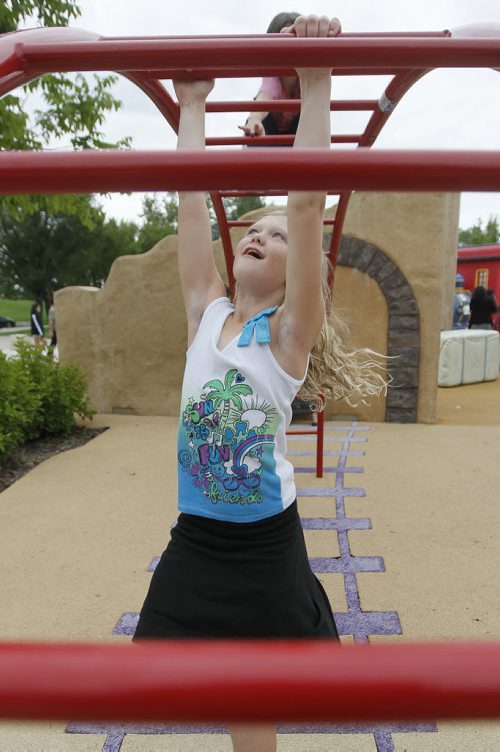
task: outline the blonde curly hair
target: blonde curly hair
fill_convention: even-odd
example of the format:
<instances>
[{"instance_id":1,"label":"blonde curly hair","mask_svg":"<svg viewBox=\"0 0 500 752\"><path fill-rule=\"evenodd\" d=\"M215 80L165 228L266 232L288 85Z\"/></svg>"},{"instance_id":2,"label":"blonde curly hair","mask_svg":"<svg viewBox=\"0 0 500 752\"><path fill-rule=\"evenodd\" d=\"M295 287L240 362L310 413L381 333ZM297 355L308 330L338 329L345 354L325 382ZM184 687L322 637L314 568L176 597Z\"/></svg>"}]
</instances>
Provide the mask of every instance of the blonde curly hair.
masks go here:
<instances>
[{"instance_id":1,"label":"blonde curly hair","mask_svg":"<svg viewBox=\"0 0 500 752\"><path fill-rule=\"evenodd\" d=\"M368 404L369 399L386 393L391 379L387 372L386 357L368 348L354 348L350 342L347 323L332 308L332 292L329 279L330 262L325 252L323 256L322 273L322 292L325 302L325 314L322 327L316 343L311 351L309 365L305 381L300 391L300 398L311 401L311 408L314 412L323 410L327 399L345 399L350 406L355 407L361 404Z\"/></svg>"},{"instance_id":2,"label":"blonde curly hair","mask_svg":"<svg viewBox=\"0 0 500 752\"><path fill-rule=\"evenodd\" d=\"M329 283L331 263L324 252L322 266L322 292L325 303L325 314L323 324L316 343L311 351L309 365L305 381L300 391L300 398L310 402L311 411L322 411L328 399L340 400L344 398L350 406L355 407L361 404L368 404L368 399L386 394L391 378L387 371L387 357L367 348L354 348L349 341L348 327L343 319L332 310L332 290ZM287 216L286 210L276 210L265 214Z\"/></svg>"}]
</instances>

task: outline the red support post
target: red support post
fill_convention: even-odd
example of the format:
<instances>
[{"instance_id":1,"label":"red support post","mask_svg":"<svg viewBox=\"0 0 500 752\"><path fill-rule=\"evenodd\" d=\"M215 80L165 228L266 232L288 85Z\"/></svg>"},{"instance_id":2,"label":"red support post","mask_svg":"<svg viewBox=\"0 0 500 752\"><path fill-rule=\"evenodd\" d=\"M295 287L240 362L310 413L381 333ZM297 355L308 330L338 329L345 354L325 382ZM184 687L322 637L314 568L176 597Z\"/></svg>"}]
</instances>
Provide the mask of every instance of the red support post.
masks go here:
<instances>
[{"instance_id":1,"label":"red support post","mask_svg":"<svg viewBox=\"0 0 500 752\"><path fill-rule=\"evenodd\" d=\"M316 434L317 434L316 455L316 475L319 479L323 477L323 468L324 446L324 411L323 408L320 412L316 413L317 417Z\"/></svg>"}]
</instances>

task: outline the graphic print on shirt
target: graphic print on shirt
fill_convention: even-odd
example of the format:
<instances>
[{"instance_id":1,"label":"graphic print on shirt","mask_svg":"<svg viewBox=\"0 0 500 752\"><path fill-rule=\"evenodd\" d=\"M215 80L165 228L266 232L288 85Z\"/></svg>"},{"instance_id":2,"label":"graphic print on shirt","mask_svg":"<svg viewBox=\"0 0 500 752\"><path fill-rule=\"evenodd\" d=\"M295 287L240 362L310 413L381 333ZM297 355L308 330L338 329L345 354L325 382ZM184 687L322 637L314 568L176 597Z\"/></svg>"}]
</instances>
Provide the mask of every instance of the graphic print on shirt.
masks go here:
<instances>
[{"instance_id":1,"label":"graphic print on shirt","mask_svg":"<svg viewBox=\"0 0 500 752\"><path fill-rule=\"evenodd\" d=\"M261 481L263 468L273 471L275 466L273 450L279 421L278 412L267 403L258 399L238 369L231 369L225 374L224 382L216 379L207 382L197 402L191 395L181 416L183 441L179 444L178 460L183 471L192 477L192 485L200 490L209 502L215 504L222 502L233 504L260 504L263 500Z\"/></svg>"}]
</instances>

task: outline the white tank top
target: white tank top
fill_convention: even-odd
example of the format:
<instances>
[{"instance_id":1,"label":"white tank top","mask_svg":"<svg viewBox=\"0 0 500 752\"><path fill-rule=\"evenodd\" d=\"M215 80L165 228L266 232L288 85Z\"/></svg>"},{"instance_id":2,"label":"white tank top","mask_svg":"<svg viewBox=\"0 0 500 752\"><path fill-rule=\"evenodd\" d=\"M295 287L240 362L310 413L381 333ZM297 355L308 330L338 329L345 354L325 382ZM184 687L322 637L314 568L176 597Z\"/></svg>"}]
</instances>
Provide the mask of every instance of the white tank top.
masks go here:
<instances>
[{"instance_id":1,"label":"white tank top","mask_svg":"<svg viewBox=\"0 0 500 752\"><path fill-rule=\"evenodd\" d=\"M250 323L244 327L244 335L236 338L220 351L217 346L224 323L235 308L227 298L217 298L206 308L194 341L188 350L182 389L181 410L178 438L178 504L180 512L233 522L251 522L278 514L294 502L296 495L292 464L286 459L286 432L292 417L291 404L305 378L298 380L286 373L276 360L266 339L264 315L260 314L254 330ZM237 346L242 339L246 341L246 346Z\"/></svg>"}]
</instances>

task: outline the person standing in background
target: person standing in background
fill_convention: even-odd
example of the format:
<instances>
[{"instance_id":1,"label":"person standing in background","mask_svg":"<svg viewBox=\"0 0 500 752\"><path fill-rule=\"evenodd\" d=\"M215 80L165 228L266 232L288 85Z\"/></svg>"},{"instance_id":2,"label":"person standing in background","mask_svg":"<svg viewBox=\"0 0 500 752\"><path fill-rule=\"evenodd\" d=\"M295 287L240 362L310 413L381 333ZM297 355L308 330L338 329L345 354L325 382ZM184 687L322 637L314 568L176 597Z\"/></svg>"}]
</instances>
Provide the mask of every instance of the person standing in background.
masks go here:
<instances>
[{"instance_id":1,"label":"person standing in background","mask_svg":"<svg viewBox=\"0 0 500 752\"><path fill-rule=\"evenodd\" d=\"M45 345L45 334L43 325L42 306L40 301L36 301L31 308L30 320L31 328L31 333L35 344L41 346Z\"/></svg>"},{"instance_id":2,"label":"person standing in background","mask_svg":"<svg viewBox=\"0 0 500 752\"><path fill-rule=\"evenodd\" d=\"M492 313L492 317L493 327L497 329L499 328L499 321L498 312L499 310L495 295L494 289L489 287L486 291L487 298L489 299L491 303L493 308Z\"/></svg>"},{"instance_id":3,"label":"person standing in background","mask_svg":"<svg viewBox=\"0 0 500 752\"><path fill-rule=\"evenodd\" d=\"M49 308L48 315L48 323L50 340L49 349L52 353L57 344L56 318L55 306L52 302Z\"/></svg>"},{"instance_id":4,"label":"person standing in background","mask_svg":"<svg viewBox=\"0 0 500 752\"><path fill-rule=\"evenodd\" d=\"M488 295L484 286L477 286L472 293L470 304L470 312L469 329L493 329L493 323L492 314L496 313L497 309L496 302Z\"/></svg>"}]
</instances>

